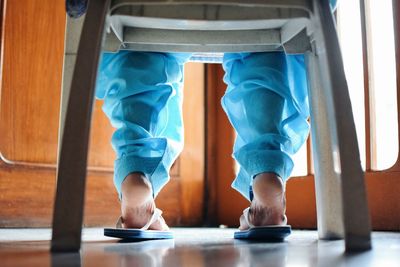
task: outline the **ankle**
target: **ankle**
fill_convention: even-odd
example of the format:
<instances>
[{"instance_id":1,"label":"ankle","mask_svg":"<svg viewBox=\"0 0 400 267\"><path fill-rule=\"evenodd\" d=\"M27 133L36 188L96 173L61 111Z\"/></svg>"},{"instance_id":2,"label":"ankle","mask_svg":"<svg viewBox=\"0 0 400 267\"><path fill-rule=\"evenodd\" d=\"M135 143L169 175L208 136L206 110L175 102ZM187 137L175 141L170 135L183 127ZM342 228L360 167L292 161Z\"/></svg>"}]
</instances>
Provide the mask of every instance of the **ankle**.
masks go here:
<instances>
[{"instance_id":1,"label":"ankle","mask_svg":"<svg viewBox=\"0 0 400 267\"><path fill-rule=\"evenodd\" d=\"M277 174L273 173L261 173L254 178L253 183L253 188L254 198L261 204L267 206L271 206L271 204L278 204L279 202L284 203L284 196L285 191L284 184L281 178Z\"/></svg>"},{"instance_id":2,"label":"ankle","mask_svg":"<svg viewBox=\"0 0 400 267\"><path fill-rule=\"evenodd\" d=\"M122 200L126 200L131 203L135 203L138 205L142 204L148 201L152 196L152 188L150 183L144 175L144 174L137 172L133 173L130 173L124 180L121 186Z\"/></svg>"}]
</instances>

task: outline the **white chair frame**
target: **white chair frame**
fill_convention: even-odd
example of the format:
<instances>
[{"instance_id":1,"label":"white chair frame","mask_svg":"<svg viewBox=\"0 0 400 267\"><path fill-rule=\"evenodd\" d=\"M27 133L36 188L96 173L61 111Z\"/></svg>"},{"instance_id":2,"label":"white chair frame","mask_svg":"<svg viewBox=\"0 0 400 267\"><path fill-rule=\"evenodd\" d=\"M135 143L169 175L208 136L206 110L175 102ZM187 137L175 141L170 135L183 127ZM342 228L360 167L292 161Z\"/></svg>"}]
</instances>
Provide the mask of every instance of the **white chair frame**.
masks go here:
<instances>
[{"instance_id":1,"label":"white chair frame","mask_svg":"<svg viewBox=\"0 0 400 267\"><path fill-rule=\"evenodd\" d=\"M125 49L141 51L188 52L211 53L232 52L285 51L289 53L305 53L308 73L312 142L314 160L318 229L319 239L345 239L346 251L366 250L371 248L371 227L364 180L352 111L334 19L331 12L328 0L258 0L248 1L228 0L208 1L184 0L146 1L124 0L90 0L88 10L84 20L68 21L60 127L60 140L57 179L57 187L53 221L52 251L79 251L81 242L88 145L92 108L99 57L102 49L114 51ZM244 9L259 8L264 12L238 12L237 6ZM169 10L156 7L170 5ZM82 31L79 44L77 40L82 26ZM124 14L126 7L130 8L128 14Z\"/></svg>"}]
</instances>

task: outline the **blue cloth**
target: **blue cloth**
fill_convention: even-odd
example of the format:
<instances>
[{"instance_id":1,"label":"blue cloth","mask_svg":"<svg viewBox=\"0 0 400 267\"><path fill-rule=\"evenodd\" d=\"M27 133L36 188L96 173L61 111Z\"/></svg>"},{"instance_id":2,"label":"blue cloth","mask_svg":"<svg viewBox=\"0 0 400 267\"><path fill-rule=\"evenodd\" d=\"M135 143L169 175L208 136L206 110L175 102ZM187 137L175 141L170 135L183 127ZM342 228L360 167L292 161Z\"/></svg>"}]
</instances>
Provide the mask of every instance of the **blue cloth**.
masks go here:
<instances>
[{"instance_id":1,"label":"blue cloth","mask_svg":"<svg viewBox=\"0 0 400 267\"><path fill-rule=\"evenodd\" d=\"M307 138L309 131L309 125L307 121L309 114L306 73L303 55L286 55L282 52L268 53L248 53L224 54L223 65L225 72L224 80L228 87L222 101L222 105L237 134L233 155L240 167L238 174L232 185L237 190L248 199L251 199L251 187L253 179L256 175L265 172L272 172L278 174L285 182L289 177L293 168L293 162L290 156L297 152Z\"/></svg>"},{"instance_id":2,"label":"blue cloth","mask_svg":"<svg viewBox=\"0 0 400 267\"><path fill-rule=\"evenodd\" d=\"M112 144L117 156L114 166L114 184L120 196L122 182L129 173L142 171L152 184L154 198L169 180L169 170L183 148L182 100L183 74L183 66L192 55L185 53L174 54L121 51L117 53L104 53L100 65L96 93L96 97L104 100L103 110L116 130L112 138ZM231 186L248 199L252 200L252 182L255 175L264 172L275 172L285 181L289 178L293 168L293 162L291 156L297 152L308 136L309 128L307 121L309 114L306 74L303 55L286 55L281 52L267 53L242 53L224 54L223 66L226 73L224 80L228 87L222 101L222 105L237 134L233 156L241 168ZM67 0L67 9L70 16L77 17L86 12L87 0ZM331 9L336 10L337 0L330 0Z\"/></svg>"},{"instance_id":3,"label":"blue cloth","mask_svg":"<svg viewBox=\"0 0 400 267\"><path fill-rule=\"evenodd\" d=\"M98 85L96 92L97 98L104 99L103 109L116 130L112 138L112 144L117 156L115 163L114 183L120 195L122 181L130 172L143 172L151 183L155 197L168 181L170 168L182 149L183 144L182 105L183 65L190 58L191 54L171 54L122 51L116 54L104 53L100 67ZM275 172L285 180L289 177L293 167L291 156L298 150L308 135L308 104L303 56L286 56L282 51L272 53L250 53L224 54L223 65L226 72L224 80L229 86L222 100L222 105L237 133L233 156L240 165L240 171L232 186L250 200L251 180L256 174L264 172Z\"/></svg>"},{"instance_id":4,"label":"blue cloth","mask_svg":"<svg viewBox=\"0 0 400 267\"><path fill-rule=\"evenodd\" d=\"M128 174L134 172L143 172L152 184L154 198L169 180L169 170L183 148L182 104L183 66L189 59L191 54L175 54L121 51L117 53L104 53L100 65L96 93L96 97L104 100L103 110L116 129L111 141L116 154L114 181L117 191L121 194L121 184ZM297 152L308 136L309 128L307 121L309 110L306 75L303 55L286 55L282 52L268 53L239 53L225 54L223 58L223 66L226 73L224 80L228 87L222 101L222 105L237 134L233 155L240 167L232 186L248 199L252 198L252 182L255 175L264 172L275 172L285 181L289 178L293 168L292 155ZM70 12L73 16L80 16L86 9L86 0L68 0ZM330 0L332 11L336 8L336 0Z\"/></svg>"},{"instance_id":5,"label":"blue cloth","mask_svg":"<svg viewBox=\"0 0 400 267\"><path fill-rule=\"evenodd\" d=\"M121 193L121 185L126 176L132 172L143 172L152 184L154 197L169 180L169 170L182 149L183 143L182 107L183 65L189 58L190 54L170 54L123 51L118 53L104 53L100 65L96 93L97 98L104 99L103 110L110 120L112 124L116 129L111 141L116 154L114 178L114 183L119 194Z\"/></svg>"}]
</instances>

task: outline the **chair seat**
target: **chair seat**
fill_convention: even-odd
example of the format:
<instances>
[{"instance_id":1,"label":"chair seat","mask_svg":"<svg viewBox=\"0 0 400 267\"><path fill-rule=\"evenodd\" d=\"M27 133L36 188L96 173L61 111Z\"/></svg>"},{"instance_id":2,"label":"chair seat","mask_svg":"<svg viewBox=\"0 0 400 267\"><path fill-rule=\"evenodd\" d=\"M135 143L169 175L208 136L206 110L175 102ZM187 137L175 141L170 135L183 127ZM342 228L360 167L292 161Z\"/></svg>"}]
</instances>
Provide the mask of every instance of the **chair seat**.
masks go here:
<instances>
[{"instance_id":1,"label":"chair seat","mask_svg":"<svg viewBox=\"0 0 400 267\"><path fill-rule=\"evenodd\" d=\"M205 53L278 51L287 50L284 45L300 33L304 35L309 24L310 15L305 7L271 4L277 1L248 1L239 5L233 1L219 1L215 3L211 1L150 1L146 3L130 0L115 0L111 6L108 18L108 31L104 49L108 51L128 50L145 51L178 52L196 52ZM301 42L304 38L298 38L296 47L290 46L289 53L303 53L309 49L309 41Z\"/></svg>"}]
</instances>

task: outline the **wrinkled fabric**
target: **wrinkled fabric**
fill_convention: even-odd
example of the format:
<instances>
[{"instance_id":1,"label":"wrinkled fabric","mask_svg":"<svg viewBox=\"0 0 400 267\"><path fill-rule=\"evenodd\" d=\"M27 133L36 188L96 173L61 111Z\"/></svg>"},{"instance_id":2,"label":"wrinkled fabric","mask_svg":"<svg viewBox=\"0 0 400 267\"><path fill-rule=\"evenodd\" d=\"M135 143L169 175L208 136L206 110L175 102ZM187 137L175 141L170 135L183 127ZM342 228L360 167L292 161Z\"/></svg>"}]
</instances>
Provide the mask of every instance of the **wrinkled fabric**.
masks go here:
<instances>
[{"instance_id":1,"label":"wrinkled fabric","mask_svg":"<svg viewBox=\"0 0 400 267\"><path fill-rule=\"evenodd\" d=\"M258 174L265 172L272 172L278 174L285 182L289 177L293 168L293 162L291 156L297 152L305 141L309 132L309 125L307 121L309 111L306 74L303 55L286 55L282 52L267 53L246 53L224 54L223 67L225 71L224 81L228 86L222 101L222 105L237 134L233 151L233 156L240 167L237 176L232 185L237 190L248 199L251 199L251 187L253 178Z\"/></svg>"},{"instance_id":2,"label":"wrinkled fabric","mask_svg":"<svg viewBox=\"0 0 400 267\"><path fill-rule=\"evenodd\" d=\"M116 154L114 178L115 187L120 195L122 182L129 173L142 171L151 183L155 197L169 179L169 170L183 148L182 102L183 64L190 58L190 54L171 54L122 51L116 54L105 53L102 58L96 94L97 98L104 99L103 110L116 130L112 138L112 144ZM228 86L226 93L222 100L222 105L237 133L233 155L240 166L240 170L232 186L248 199L251 199L251 186L253 176L263 172L275 172L286 182L294 166L291 157L305 141L309 127L307 121L309 111L306 87L306 78L303 56L287 56L281 51L271 53L242 53L224 54L223 65L226 72L224 79Z\"/></svg>"},{"instance_id":3,"label":"wrinkled fabric","mask_svg":"<svg viewBox=\"0 0 400 267\"><path fill-rule=\"evenodd\" d=\"M183 65L189 58L191 54L171 54L122 51L118 53L104 53L102 59L99 71L96 93L97 98L104 99L103 110L110 120L112 125L116 128L111 140L113 148L116 152L116 158L114 166L114 184L120 196L122 182L129 173L140 172L144 174L152 184L154 197L169 180L169 170L182 149L183 143L182 106Z\"/></svg>"},{"instance_id":4,"label":"wrinkled fabric","mask_svg":"<svg viewBox=\"0 0 400 267\"><path fill-rule=\"evenodd\" d=\"M122 182L129 173L141 171L152 184L154 198L169 180L169 170L183 148L182 102L183 94L183 66L192 55L188 53L154 53L122 51L115 53L104 53L100 65L96 93L96 97L104 100L103 110L116 129L111 141L116 154L116 160L114 166L114 184L120 196ZM264 172L273 172L279 175L285 183L293 169L292 155L296 153L305 141L309 132L308 118L309 110L305 64L303 55L286 55L282 52L270 52L266 53L228 53L223 56L224 80L228 87L221 101L224 109L237 134L233 151L233 156L240 167L237 176L231 185L247 199L252 200L252 182L255 175ZM329 0L332 10L336 10L337 0Z\"/></svg>"}]
</instances>

